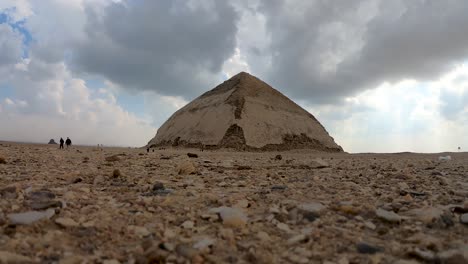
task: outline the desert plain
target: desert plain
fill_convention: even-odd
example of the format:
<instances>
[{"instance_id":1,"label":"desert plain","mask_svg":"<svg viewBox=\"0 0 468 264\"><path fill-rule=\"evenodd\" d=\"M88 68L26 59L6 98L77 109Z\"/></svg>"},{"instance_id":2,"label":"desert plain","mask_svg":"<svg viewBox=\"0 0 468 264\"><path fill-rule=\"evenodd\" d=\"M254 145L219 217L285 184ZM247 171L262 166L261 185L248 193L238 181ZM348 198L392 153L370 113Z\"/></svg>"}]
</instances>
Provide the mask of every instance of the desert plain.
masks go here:
<instances>
[{"instance_id":1,"label":"desert plain","mask_svg":"<svg viewBox=\"0 0 468 264\"><path fill-rule=\"evenodd\" d=\"M370 154L325 153L302 150L279 152L237 152L228 150L202 151L195 149L157 149L148 153L146 149L74 146L60 151L56 145L27 144L0 142L0 263L305 263L399 263L468 263L468 153L415 154L411 153ZM438 159L449 155L450 159Z\"/></svg>"}]
</instances>

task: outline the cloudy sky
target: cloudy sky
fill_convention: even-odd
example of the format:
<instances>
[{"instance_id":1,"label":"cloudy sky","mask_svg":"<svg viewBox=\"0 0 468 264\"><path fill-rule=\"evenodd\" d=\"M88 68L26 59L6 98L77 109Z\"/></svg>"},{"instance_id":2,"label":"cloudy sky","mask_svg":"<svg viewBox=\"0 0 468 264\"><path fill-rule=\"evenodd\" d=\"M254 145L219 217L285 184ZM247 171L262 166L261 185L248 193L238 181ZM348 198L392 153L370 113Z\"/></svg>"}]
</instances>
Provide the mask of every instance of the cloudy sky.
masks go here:
<instances>
[{"instance_id":1,"label":"cloudy sky","mask_svg":"<svg viewBox=\"0 0 468 264\"><path fill-rule=\"evenodd\" d=\"M392 0L308 0L235 0L231 1L195 0L1 0L0 8L0 140L46 142L50 139L69 136L78 144L97 144L129 146L142 146L154 136L158 127L176 110L200 94L240 71L247 71L266 81L315 115L340 145L350 152L389 152L406 151L429 152L468 150L468 0Z\"/></svg>"}]
</instances>

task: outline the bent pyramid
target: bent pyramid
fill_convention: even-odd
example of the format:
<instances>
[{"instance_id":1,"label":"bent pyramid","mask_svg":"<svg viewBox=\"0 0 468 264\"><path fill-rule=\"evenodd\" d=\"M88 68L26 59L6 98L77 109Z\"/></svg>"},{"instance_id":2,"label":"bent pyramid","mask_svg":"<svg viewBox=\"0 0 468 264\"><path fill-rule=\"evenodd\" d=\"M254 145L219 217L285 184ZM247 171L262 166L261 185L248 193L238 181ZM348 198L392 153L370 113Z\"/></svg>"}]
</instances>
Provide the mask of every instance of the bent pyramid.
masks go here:
<instances>
[{"instance_id":1,"label":"bent pyramid","mask_svg":"<svg viewBox=\"0 0 468 264\"><path fill-rule=\"evenodd\" d=\"M241 72L235 76L197 98L173 114L159 129L155 137L147 145L151 147L168 146L220 148L234 148L238 150L274 150L313 149L322 151L339 152L344 151L333 139L315 117L282 94L261 80L245 72Z\"/></svg>"}]
</instances>

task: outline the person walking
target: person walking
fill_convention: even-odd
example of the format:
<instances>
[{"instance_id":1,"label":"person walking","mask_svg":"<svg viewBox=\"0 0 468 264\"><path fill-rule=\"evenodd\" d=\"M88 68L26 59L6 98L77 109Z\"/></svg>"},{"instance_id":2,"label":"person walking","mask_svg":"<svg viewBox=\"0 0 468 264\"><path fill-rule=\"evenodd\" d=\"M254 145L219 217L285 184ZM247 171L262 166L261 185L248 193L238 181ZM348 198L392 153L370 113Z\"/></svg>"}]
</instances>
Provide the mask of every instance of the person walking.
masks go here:
<instances>
[{"instance_id":1,"label":"person walking","mask_svg":"<svg viewBox=\"0 0 468 264\"><path fill-rule=\"evenodd\" d=\"M65 141L67 148L71 146L72 142L70 139L70 138L67 137L67 140Z\"/></svg>"},{"instance_id":2,"label":"person walking","mask_svg":"<svg viewBox=\"0 0 468 264\"><path fill-rule=\"evenodd\" d=\"M60 142L59 140L60 144L59 149L64 149L64 142L63 138L60 138Z\"/></svg>"}]
</instances>

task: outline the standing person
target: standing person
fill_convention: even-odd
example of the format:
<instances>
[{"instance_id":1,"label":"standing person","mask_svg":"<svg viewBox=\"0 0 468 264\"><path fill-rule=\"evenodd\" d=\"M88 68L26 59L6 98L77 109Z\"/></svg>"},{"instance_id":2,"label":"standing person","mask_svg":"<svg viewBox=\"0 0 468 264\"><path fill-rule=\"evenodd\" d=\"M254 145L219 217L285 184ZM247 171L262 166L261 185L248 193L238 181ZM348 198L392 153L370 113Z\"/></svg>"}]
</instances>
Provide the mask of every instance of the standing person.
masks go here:
<instances>
[{"instance_id":1,"label":"standing person","mask_svg":"<svg viewBox=\"0 0 468 264\"><path fill-rule=\"evenodd\" d=\"M65 143L66 143L67 147L67 148L71 146L72 142L67 136L67 139Z\"/></svg>"},{"instance_id":2,"label":"standing person","mask_svg":"<svg viewBox=\"0 0 468 264\"><path fill-rule=\"evenodd\" d=\"M64 142L63 138L60 138L60 142L59 140L60 144L59 149L64 149Z\"/></svg>"}]
</instances>

